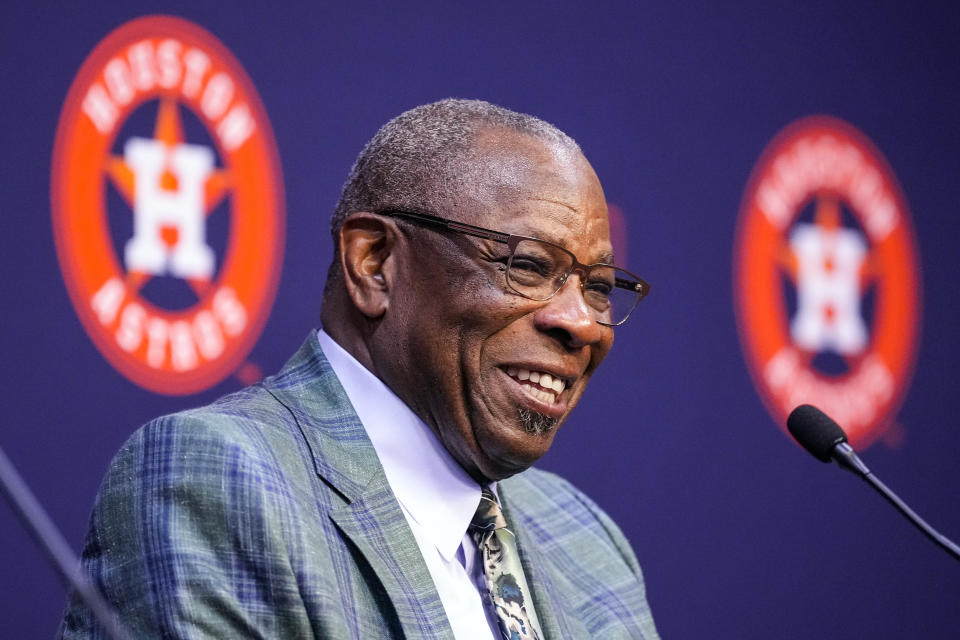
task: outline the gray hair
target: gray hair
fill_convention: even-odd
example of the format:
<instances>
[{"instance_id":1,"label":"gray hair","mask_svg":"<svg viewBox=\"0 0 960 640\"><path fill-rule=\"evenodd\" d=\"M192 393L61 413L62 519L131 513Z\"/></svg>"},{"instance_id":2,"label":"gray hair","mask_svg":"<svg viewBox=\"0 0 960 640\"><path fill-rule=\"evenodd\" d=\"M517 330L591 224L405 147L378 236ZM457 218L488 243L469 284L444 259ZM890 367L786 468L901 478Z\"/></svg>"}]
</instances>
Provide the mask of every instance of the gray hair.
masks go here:
<instances>
[{"instance_id":1,"label":"gray hair","mask_svg":"<svg viewBox=\"0 0 960 640\"><path fill-rule=\"evenodd\" d=\"M444 206L464 182L463 178L471 172L474 142L482 130L499 128L526 134L545 141L580 151L576 142L554 126L533 116L512 111L481 100L467 100L450 98L408 110L383 125L360 153L351 170L331 219L331 228L335 249L334 265L338 264L338 238L341 225L350 214L361 211L375 212L389 207L434 211L442 214Z\"/></svg>"}]
</instances>

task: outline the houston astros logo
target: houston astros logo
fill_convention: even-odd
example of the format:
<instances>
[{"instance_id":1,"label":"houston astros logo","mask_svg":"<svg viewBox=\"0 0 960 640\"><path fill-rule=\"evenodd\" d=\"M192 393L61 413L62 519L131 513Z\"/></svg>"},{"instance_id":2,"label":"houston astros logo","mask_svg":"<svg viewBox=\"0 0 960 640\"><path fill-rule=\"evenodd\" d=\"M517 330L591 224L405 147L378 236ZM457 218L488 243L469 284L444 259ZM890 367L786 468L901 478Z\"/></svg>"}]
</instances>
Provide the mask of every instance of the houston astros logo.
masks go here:
<instances>
[{"instance_id":1,"label":"houston astros logo","mask_svg":"<svg viewBox=\"0 0 960 640\"><path fill-rule=\"evenodd\" d=\"M273 301L282 258L283 236L282 186L278 158L268 119L251 82L230 52L210 34L190 22L171 17L151 16L129 22L108 35L85 60L72 85L60 117L53 158L51 194L53 221L59 260L72 302L88 334L109 362L133 382L156 392L176 394L194 393L216 384L238 367L259 337Z\"/></svg>"},{"instance_id":2,"label":"houston astros logo","mask_svg":"<svg viewBox=\"0 0 960 640\"><path fill-rule=\"evenodd\" d=\"M741 207L734 260L736 308L742 344L756 385L777 423L783 427L786 415L799 403L816 404L844 425L852 441L861 447L870 444L890 426L912 375L919 322L919 280L915 244L906 202L884 158L862 134L841 120L813 116L790 125L769 145L753 173Z\"/></svg>"}]
</instances>

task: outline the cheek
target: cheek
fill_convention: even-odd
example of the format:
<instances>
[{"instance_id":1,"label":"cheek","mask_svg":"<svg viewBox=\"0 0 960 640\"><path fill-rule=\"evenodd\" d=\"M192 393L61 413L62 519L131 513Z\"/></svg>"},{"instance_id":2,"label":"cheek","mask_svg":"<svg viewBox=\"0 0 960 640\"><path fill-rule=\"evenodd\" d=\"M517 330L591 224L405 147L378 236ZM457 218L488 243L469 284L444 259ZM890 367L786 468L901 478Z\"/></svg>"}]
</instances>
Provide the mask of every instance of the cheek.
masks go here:
<instances>
[{"instance_id":1,"label":"cheek","mask_svg":"<svg viewBox=\"0 0 960 640\"><path fill-rule=\"evenodd\" d=\"M417 326L414 341L424 366L432 370L432 377L439 388L446 389L448 395L456 388L463 388L467 397L473 395L490 376L485 363L495 359L500 345L516 344L521 340L522 330L516 324L523 311L511 298L498 291L492 291L489 283L484 287L468 281L454 299L442 300L438 296L428 297L412 320L411 326Z\"/></svg>"},{"instance_id":2,"label":"cheek","mask_svg":"<svg viewBox=\"0 0 960 640\"><path fill-rule=\"evenodd\" d=\"M485 362L490 361L500 362L517 356L518 350L524 350L534 342L538 333L534 325L533 315L530 309L530 302L517 296L499 296L495 304L491 301L482 308L482 319L475 326L477 340L480 344L480 359Z\"/></svg>"},{"instance_id":3,"label":"cheek","mask_svg":"<svg viewBox=\"0 0 960 640\"><path fill-rule=\"evenodd\" d=\"M498 278L503 279L500 271L489 274L485 274L466 283L463 292L458 301L457 308L448 320L462 331L464 340L468 342L479 341L481 348L486 348L489 342L513 333L521 334L522 330L519 325L529 310L529 301L513 294L504 287L498 286Z\"/></svg>"},{"instance_id":4,"label":"cheek","mask_svg":"<svg viewBox=\"0 0 960 640\"><path fill-rule=\"evenodd\" d=\"M591 364L590 362L591 372L595 370L611 351L614 341L614 329L608 329L607 334L599 343L592 347L591 352Z\"/></svg>"},{"instance_id":5,"label":"cheek","mask_svg":"<svg viewBox=\"0 0 960 640\"><path fill-rule=\"evenodd\" d=\"M531 343L532 319L526 309L510 300L506 301L501 295L496 305L488 298L485 305L479 308L480 313L477 322L462 336L464 340L461 364L461 369L467 382L466 394L469 405L468 411L475 416L493 414L500 416L504 400L501 396L505 382L501 377L500 363L514 359Z\"/></svg>"},{"instance_id":6,"label":"cheek","mask_svg":"<svg viewBox=\"0 0 960 640\"><path fill-rule=\"evenodd\" d=\"M615 337L615 330L610 327L604 327L601 325L597 325L601 332L598 336L596 341L584 348L589 349L589 360L586 371L588 373L593 373L606 357L612 349Z\"/></svg>"},{"instance_id":7,"label":"cheek","mask_svg":"<svg viewBox=\"0 0 960 640\"><path fill-rule=\"evenodd\" d=\"M507 288L503 271L474 263L463 265L451 261L444 269L435 271L433 277L422 282L411 299L401 303L406 309L409 326L418 327L414 340L421 358L429 358L424 364L434 370L431 376L449 395L454 387L466 387L466 397L474 396L491 375L483 363L495 360L510 347L512 351L528 340L532 326L529 316L531 302L514 294ZM525 320L531 326L524 327Z\"/></svg>"}]
</instances>

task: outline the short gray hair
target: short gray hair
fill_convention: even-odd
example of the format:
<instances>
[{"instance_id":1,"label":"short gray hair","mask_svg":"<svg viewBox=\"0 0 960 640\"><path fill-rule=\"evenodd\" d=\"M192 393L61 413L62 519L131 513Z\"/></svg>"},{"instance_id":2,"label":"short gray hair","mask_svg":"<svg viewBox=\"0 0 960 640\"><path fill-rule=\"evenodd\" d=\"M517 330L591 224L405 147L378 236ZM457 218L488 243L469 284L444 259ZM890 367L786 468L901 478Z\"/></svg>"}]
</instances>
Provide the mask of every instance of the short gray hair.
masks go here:
<instances>
[{"instance_id":1,"label":"short gray hair","mask_svg":"<svg viewBox=\"0 0 960 640\"><path fill-rule=\"evenodd\" d=\"M334 264L338 264L338 235L343 222L350 214L361 211L375 212L389 207L433 211L442 215L444 204L470 171L474 143L480 131L499 128L526 134L545 141L581 151L576 142L554 126L533 116L512 111L484 101L449 98L408 110L383 125L360 153L351 170L331 219L331 228L335 249Z\"/></svg>"}]
</instances>

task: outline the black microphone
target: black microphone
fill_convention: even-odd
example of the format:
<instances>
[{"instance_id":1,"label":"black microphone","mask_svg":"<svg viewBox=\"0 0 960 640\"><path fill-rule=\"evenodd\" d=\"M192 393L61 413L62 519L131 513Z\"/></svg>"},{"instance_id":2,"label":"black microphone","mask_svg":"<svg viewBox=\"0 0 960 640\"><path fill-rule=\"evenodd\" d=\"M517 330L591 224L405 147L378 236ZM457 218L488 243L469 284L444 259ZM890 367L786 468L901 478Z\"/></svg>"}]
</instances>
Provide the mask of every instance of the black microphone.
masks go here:
<instances>
[{"instance_id":1,"label":"black microphone","mask_svg":"<svg viewBox=\"0 0 960 640\"><path fill-rule=\"evenodd\" d=\"M852 447L848 444L846 434L838 424L819 409L811 405L800 405L793 410L787 420L788 430L798 443L818 459L826 463L834 461L841 467L854 473L866 481L912 523L927 536L956 559L960 560L960 547L935 530L910 508L872 473L859 458Z\"/></svg>"}]
</instances>

